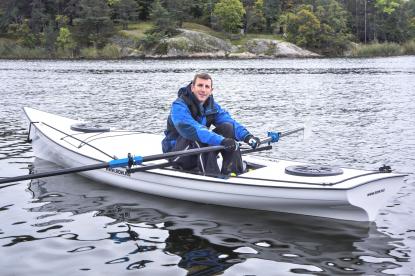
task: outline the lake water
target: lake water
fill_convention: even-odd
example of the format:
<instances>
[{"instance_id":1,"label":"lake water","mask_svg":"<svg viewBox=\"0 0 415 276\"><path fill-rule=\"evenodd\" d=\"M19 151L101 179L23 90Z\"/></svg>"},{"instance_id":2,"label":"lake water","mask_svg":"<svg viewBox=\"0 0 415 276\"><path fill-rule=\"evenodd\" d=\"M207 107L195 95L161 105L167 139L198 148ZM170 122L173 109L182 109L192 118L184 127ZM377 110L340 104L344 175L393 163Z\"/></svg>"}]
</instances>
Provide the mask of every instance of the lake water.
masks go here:
<instances>
[{"instance_id":1,"label":"lake water","mask_svg":"<svg viewBox=\"0 0 415 276\"><path fill-rule=\"evenodd\" d=\"M92 121L107 126L160 134L164 130L171 102L175 99L178 88L190 81L196 71L212 73L215 99L253 133L264 137L267 131L283 131L306 124L306 137L290 136L282 139L273 150L260 154L270 157L366 169L376 169L384 164L390 165L394 170L408 174L403 188L381 211L375 222L369 224L207 205L169 199L113 188L73 175L68 175L1 185L0 190L0 275L253 275L415 275L415 56L386 58L364 59L195 60L97 61L0 61L0 178L28 173L30 169L41 171L57 169L56 165L35 158L30 144L26 142L28 123L21 108L27 106L73 118Z\"/></svg>"}]
</instances>

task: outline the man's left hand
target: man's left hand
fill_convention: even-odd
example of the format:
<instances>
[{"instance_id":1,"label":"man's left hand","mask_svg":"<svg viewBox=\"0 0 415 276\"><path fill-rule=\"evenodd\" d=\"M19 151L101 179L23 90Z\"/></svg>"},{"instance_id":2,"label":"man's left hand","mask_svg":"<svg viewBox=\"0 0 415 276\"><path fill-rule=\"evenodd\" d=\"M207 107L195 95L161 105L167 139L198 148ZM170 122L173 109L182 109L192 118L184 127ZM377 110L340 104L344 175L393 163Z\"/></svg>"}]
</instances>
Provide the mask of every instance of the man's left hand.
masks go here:
<instances>
[{"instance_id":1,"label":"man's left hand","mask_svg":"<svg viewBox=\"0 0 415 276\"><path fill-rule=\"evenodd\" d=\"M251 146L253 149L257 148L260 144L261 143L259 138L252 135L248 135L244 140L244 142Z\"/></svg>"}]
</instances>

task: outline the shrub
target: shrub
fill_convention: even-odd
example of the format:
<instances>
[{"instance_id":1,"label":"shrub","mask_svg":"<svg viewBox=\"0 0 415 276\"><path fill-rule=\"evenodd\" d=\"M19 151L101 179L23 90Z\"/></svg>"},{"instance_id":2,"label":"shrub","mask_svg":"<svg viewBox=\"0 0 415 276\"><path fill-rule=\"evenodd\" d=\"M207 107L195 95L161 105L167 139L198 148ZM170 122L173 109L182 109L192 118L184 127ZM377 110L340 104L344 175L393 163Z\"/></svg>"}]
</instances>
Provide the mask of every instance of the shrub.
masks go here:
<instances>
[{"instance_id":1,"label":"shrub","mask_svg":"<svg viewBox=\"0 0 415 276\"><path fill-rule=\"evenodd\" d=\"M121 53L119 48L116 45L112 44L108 44L100 51L100 55L102 58L113 59L117 59L121 57Z\"/></svg>"},{"instance_id":2,"label":"shrub","mask_svg":"<svg viewBox=\"0 0 415 276\"><path fill-rule=\"evenodd\" d=\"M97 49L93 47L88 47L90 48L82 48L80 51L80 56L84 58L90 59L94 59L98 58L98 51Z\"/></svg>"}]
</instances>

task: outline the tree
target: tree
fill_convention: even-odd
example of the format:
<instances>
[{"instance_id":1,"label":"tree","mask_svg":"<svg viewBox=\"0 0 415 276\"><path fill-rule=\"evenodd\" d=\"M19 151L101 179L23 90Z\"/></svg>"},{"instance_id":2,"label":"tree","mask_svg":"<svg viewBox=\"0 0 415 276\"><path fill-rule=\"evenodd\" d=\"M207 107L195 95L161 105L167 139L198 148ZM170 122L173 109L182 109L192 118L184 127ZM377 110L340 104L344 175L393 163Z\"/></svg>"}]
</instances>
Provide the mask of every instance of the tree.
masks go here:
<instances>
[{"instance_id":1,"label":"tree","mask_svg":"<svg viewBox=\"0 0 415 276\"><path fill-rule=\"evenodd\" d=\"M78 8L77 17L73 21L74 26L73 31L74 38L82 45L89 46L93 46L96 48L101 48L106 44L108 37L114 33L113 23L110 18L110 10L107 4L104 0L80 0Z\"/></svg>"},{"instance_id":2,"label":"tree","mask_svg":"<svg viewBox=\"0 0 415 276\"><path fill-rule=\"evenodd\" d=\"M337 54L342 52L346 48L347 44L351 37L349 31L347 24L347 13L341 5L335 0L318 0L318 4L315 13L320 22L320 31L318 36L319 42L318 47L324 49L323 51L330 54L336 53Z\"/></svg>"},{"instance_id":3,"label":"tree","mask_svg":"<svg viewBox=\"0 0 415 276\"><path fill-rule=\"evenodd\" d=\"M245 13L242 3L238 0L222 0L216 4L214 8L213 15L218 19L218 23L220 27L226 32L231 33L237 33L240 28L242 24L242 20Z\"/></svg>"},{"instance_id":4,"label":"tree","mask_svg":"<svg viewBox=\"0 0 415 276\"><path fill-rule=\"evenodd\" d=\"M292 13L288 13L281 18L286 27L288 35L288 40L293 42L299 45L319 51L325 54L339 54L344 50L350 37L349 31L347 27L347 13L336 0L319 0L314 1L315 7L312 5L301 5Z\"/></svg>"},{"instance_id":5,"label":"tree","mask_svg":"<svg viewBox=\"0 0 415 276\"><path fill-rule=\"evenodd\" d=\"M258 0L254 1L245 1L248 2L245 7L246 14L245 15L245 32L261 32L265 30L266 19L265 19L263 11L264 10L263 1L264 0Z\"/></svg>"},{"instance_id":6,"label":"tree","mask_svg":"<svg viewBox=\"0 0 415 276\"><path fill-rule=\"evenodd\" d=\"M375 7L384 13L389 14L393 13L401 4L401 0L376 0L375 3Z\"/></svg>"},{"instance_id":7,"label":"tree","mask_svg":"<svg viewBox=\"0 0 415 276\"><path fill-rule=\"evenodd\" d=\"M49 16L46 11L45 3L41 0L33 0L31 4L31 14L29 22L32 31L36 34L38 34L42 32L45 28L49 20Z\"/></svg>"},{"instance_id":8,"label":"tree","mask_svg":"<svg viewBox=\"0 0 415 276\"><path fill-rule=\"evenodd\" d=\"M31 10L31 0L1 0L2 4L4 8L2 16L0 18L0 32L6 32L11 24L14 24L13 29L17 29L19 25L23 24L24 20L30 18Z\"/></svg>"},{"instance_id":9,"label":"tree","mask_svg":"<svg viewBox=\"0 0 415 276\"><path fill-rule=\"evenodd\" d=\"M169 13L171 17L176 23L177 27L181 27L183 22L187 19L190 18L189 10L191 3L190 3L186 0L166 0L164 5Z\"/></svg>"},{"instance_id":10,"label":"tree","mask_svg":"<svg viewBox=\"0 0 415 276\"><path fill-rule=\"evenodd\" d=\"M113 2L112 7L113 9L114 19L122 24L123 29L128 29L128 22L138 20L139 16L139 5L133 0L118 0Z\"/></svg>"},{"instance_id":11,"label":"tree","mask_svg":"<svg viewBox=\"0 0 415 276\"><path fill-rule=\"evenodd\" d=\"M266 28L267 32L273 32L272 27L279 17L281 9L281 5L280 0L264 0L263 5L264 16L266 21Z\"/></svg>"},{"instance_id":12,"label":"tree","mask_svg":"<svg viewBox=\"0 0 415 276\"><path fill-rule=\"evenodd\" d=\"M61 27L59 31L59 34L56 40L57 47L62 50L67 51L67 50L72 51L75 49L76 45L76 44L69 29L66 27Z\"/></svg>"},{"instance_id":13,"label":"tree","mask_svg":"<svg viewBox=\"0 0 415 276\"><path fill-rule=\"evenodd\" d=\"M293 42L301 46L309 48L318 48L318 34L320 30L320 22L312 10L312 6L308 5L301 5L295 13L290 16L287 16L288 20L287 25L288 40Z\"/></svg>"},{"instance_id":14,"label":"tree","mask_svg":"<svg viewBox=\"0 0 415 276\"><path fill-rule=\"evenodd\" d=\"M154 22L154 26L150 33L158 33L162 35L166 35L169 36L173 35L177 33L176 29L177 23L168 11L161 4L159 0L157 0L153 3L152 8L150 14L150 19Z\"/></svg>"}]
</instances>

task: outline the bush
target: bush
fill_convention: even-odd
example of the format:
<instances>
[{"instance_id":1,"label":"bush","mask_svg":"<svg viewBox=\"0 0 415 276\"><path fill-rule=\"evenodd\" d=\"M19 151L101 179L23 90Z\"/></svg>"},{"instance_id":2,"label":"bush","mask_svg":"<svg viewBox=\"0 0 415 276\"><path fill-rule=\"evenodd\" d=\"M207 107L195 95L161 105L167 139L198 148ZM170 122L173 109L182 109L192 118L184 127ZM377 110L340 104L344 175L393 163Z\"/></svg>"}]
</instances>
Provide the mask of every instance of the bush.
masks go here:
<instances>
[{"instance_id":1,"label":"bush","mask_svg":"<svg viewBox=\"0 0 415 276\"><path fill-rule=\"evenodd\" d=\"M97 59L99 55L97 49L93 47L88 47L90 48L82 48L80 51L80 56L84 58L91 59Z\"/></svg>"},{"instance_id":2,"label":"bush","mask_svg":"<svg viewBox=\"0 0 415 276\"><path fill-rule=\"evenodd\" d=\"M121 57L121 53L119 48L116 45L112 44L108 44L100 51L100 55L102 58L111 59L117 59Z\"/></svg>"},{"instance_id":3,"label":"bush","mask_svg":"<svg viewBox=\"0 0 415 276\"><path fill-rule=\"evenodd\" d=\"M166 38L165 36L159 33L155 33L147 32L145 37L141 38L139 41L139 49L146 51L147 51L153 48L158 45L160 41L164 38Z\"/></svg>"},{"instance_id":4,"label":"bush","mask_svg":"<svg viewBox=\"0 0 415 276\"><path fill-rule=\"evenodd\" d=\"M0 39L0 58L17 59L39 59L50 58L54 55L44 48L30 48L21 46L17 43L11 40Z\"/></svg>"}]
</instances>

